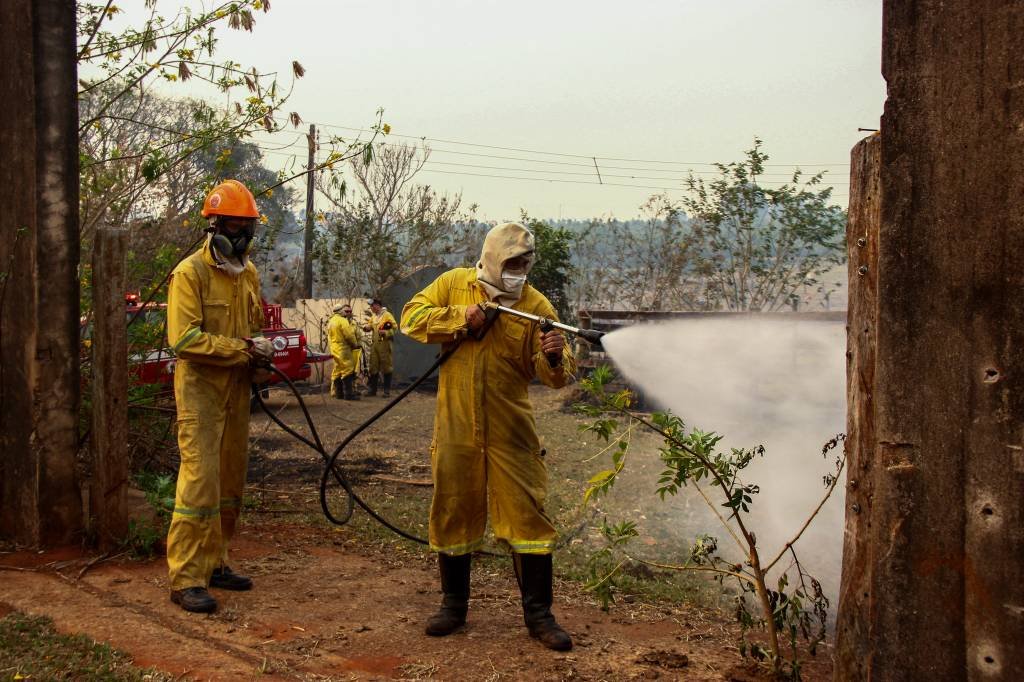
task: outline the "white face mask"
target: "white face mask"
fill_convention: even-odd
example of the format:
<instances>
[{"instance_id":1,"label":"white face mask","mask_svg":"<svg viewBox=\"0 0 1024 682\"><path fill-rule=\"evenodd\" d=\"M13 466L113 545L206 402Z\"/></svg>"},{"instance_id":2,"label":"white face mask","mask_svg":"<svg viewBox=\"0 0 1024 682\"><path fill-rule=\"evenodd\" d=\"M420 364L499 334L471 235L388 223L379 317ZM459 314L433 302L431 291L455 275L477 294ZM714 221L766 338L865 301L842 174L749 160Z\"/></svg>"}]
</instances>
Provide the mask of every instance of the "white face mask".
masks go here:
<instances>
[{"instance_id":1,"label":"white face mask","mask_svg":"<svg viewBox=\"0 0 1024 682\"><path fill-rule=\"evenodd\" d=\"M501 277L503 287L505 291L514 292L521 290L527 279L527 274L517 274L503 269Z\"/></svg>"}]
</instances>

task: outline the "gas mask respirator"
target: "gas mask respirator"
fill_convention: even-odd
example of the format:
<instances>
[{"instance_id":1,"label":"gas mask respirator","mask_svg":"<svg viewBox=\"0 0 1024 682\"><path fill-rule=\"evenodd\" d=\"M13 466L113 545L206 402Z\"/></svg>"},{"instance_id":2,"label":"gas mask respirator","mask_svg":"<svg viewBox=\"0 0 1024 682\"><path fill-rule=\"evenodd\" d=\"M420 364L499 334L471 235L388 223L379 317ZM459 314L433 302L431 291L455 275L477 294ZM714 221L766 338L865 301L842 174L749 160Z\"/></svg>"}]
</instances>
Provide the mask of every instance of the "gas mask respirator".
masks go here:
<instances>
[{"instance_id":1,"label":"gas mask respirator","mask_svg":"<svg viewBox=\"0 0 1024 682\"><path fill-rule=\"evenodd\" d=\"M214 247L223 258L234 258L240 260L248 253L254 235L255 223L251 222L234 233L230 233L221 226L216 226L211 240Z\"/></svg>"}]
</instances>

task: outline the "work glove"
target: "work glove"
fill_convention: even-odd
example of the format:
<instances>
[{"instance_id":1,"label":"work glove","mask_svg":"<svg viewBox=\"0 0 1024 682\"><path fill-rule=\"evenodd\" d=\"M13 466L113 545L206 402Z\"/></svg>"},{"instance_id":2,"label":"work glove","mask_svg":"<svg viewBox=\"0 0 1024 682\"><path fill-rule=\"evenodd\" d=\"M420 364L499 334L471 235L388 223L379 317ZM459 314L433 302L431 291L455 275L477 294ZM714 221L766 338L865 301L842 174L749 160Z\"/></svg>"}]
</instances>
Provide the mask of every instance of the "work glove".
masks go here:
<instances>
[{"instance_id":1,"label":"work glove","mask_svg":"<svg viewBox=\"0 0 1024 682\"><path fill-rule=\"evenodd\" d=\"M393 324L389 321L385 321L381 326L381 330L383 331L387 331L391 329L392 329Z\"/></svg>"},{"instance_id":2,"label":"work glove","mask_svg":"<svg viewBox=\"0 0 1024 682\"><path fill-rule=\"evenodd\" d=\"M249 346L248 351L253 360L253 363L257 365L270 365L274 356L274 349L270 340L264 337L256 337L245 340Z\"/></svg>"}]
</instances>

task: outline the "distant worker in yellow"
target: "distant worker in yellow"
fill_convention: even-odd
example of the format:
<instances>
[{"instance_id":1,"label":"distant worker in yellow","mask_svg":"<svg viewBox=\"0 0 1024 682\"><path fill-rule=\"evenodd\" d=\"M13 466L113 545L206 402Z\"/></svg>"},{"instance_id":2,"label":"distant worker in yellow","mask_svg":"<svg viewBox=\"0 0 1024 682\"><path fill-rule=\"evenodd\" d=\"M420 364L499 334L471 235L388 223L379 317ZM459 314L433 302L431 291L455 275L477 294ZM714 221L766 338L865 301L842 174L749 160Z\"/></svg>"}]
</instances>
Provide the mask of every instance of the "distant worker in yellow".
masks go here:
<instances>
[{"instance_id":1,"label":"distant worker in yellow","mask_svg":"<svg viewBox=\"0 0 1024 682\"><path fill-rule=\"evenodd\" d=\"M417 341L447 346L464 339L440 370L432 452L434 490L429 519L430 548L438 553L443 598L441 608L427 623L426 633L435 637L450 634L465 624L470 588L471 553L482 545L489 512L494 535L511 549L522 598L524 619L531 635L553 650L571 650L573 641L552 615L552 556L557 534L544 506L547 489L547 472L527 388L534 378L555 389L571 381L576 364L559 330L542 333L537 324L508 315L488 321L483 304L493 302L554 320L557 314L547 298L525 281L535 259L534 237L522 224L506 223L495 227L487 234L477 267L458 268L443 274L404 306L401 331Z\"/></svg>"},{"instance_id":2,"label":"distant worker in yellow","mask_svg":"<svg viewBox=\"0 0 1024 682\"><path fill-rule=\"evenodd\" d=\"M328 335L330 350L334 363L331 379L331 393L334 398L349 400L357 400L361 399L354 389L355 372L357 367L354 352L360 348L359 332L352 319L352 307L347 304L339 304L333 307L333 313L328 323Z\"/></svg>"},{"instance_id":3,"label":"distant worker in yellow","mask_svg":"<svg viewBox=\"0 0 1024 682\"><path fill-rule=\"evenodd\" d=\"M359 324L352 316L349 319L355 330L359 345L353 352L353 359L355 370L355 375L353 380L354 390L358 391L359 381L365 379L367 373L366 368L366 358L368 357L366 351L368 344L367 334L363 333L363 325Z\"/></svg>"},{"instance_id":4,"label":"distant worker in yellow","mask_svg":"<svg viewBox=\"0 0 1024 682\"><path fill-rule=\"evenodd\" d=\"M205 199L201 214L210 220L205 246L175 267L170 282L167 312L167 338L177 358L174 380L180 465L167 545L171 600L189 612L213 612L218 604L207 588L246 590L253 586L250 578L234 573L228 566L228 544L234 534L240 511L247 467L251 382L266 380L266 371L257 368L273 361L274 350L269 340L262 336L263 319L258 272L248 257L259 213L253 195L240 181L228 180L216 186Z\"/></svg>"},{"instance_id":5,"label":"distant worker in yellow","mask_svg":"<svg viewBox=\"0 0 1024 682\"><path fill-rule=\"evenodd\" d=\"M383 305L381 299L373 298L370 302L370 316L362 330L370 334L369 380L368 396L376 396L379 379L383 376L383 394L385 398L390 397L390 391L393 373L393 365L392 346L393 338L398 326L394 317Z\"/></svg>"}]
</instances>

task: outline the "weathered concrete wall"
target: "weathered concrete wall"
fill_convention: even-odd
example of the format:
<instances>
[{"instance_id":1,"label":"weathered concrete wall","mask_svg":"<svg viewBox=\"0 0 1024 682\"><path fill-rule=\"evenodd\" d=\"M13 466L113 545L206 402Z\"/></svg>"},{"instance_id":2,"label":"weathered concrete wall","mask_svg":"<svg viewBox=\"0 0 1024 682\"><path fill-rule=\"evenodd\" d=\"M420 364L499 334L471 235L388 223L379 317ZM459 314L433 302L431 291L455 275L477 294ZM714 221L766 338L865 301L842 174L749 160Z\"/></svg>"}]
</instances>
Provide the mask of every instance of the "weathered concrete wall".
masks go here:
<instances>
[{"instance_id":1,"label":"weathered concrete wall","mask_svg":"<svg viewBox=\"0 0 1024 682\"><path fill-rule=\"evenodd\" d=\"M851 410L851 418L858 419L856 441L863 447L849 477L868 490L849 490L844 584L837 638L837 679L929 680L1024 679L1024 335L1024 172L1024 3L986 0L885 0L883 70L889 93L882 124L875 339L873 381L850 385L856 399L874 403L867 411ZM851 300L851 342L870 343L871 331L861 340L859 323L870 318L870 306L855 309ZM866 362L870 352L853 345L853 361Z\"/></svg>"}]
</instances>

